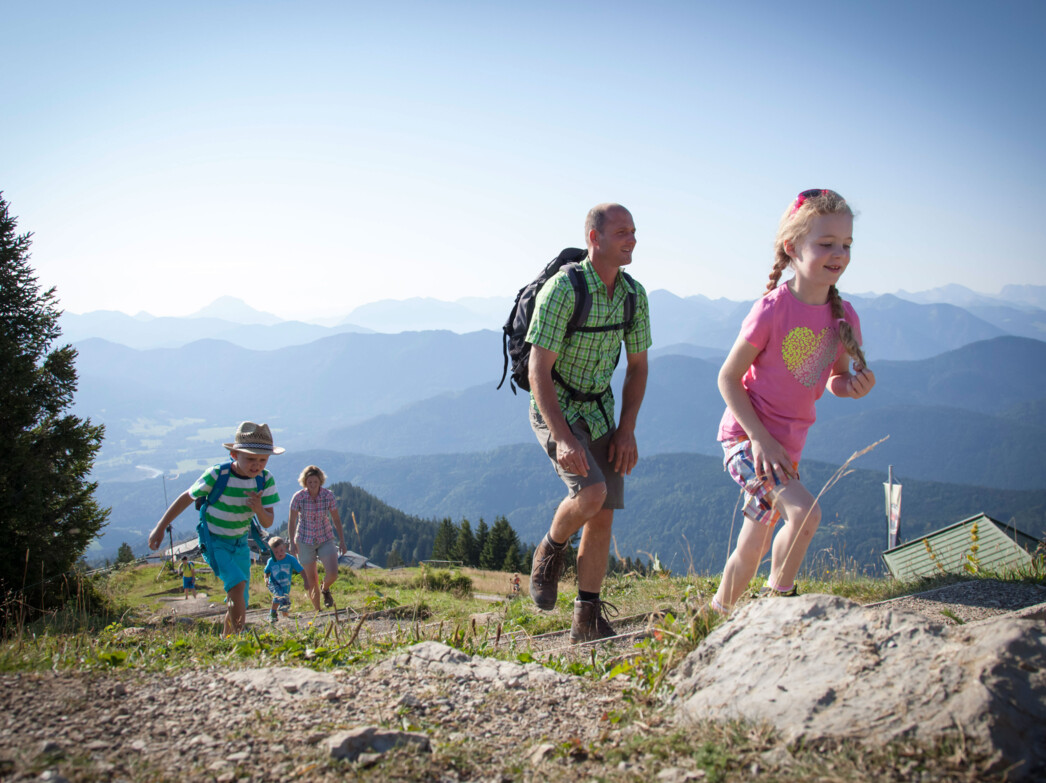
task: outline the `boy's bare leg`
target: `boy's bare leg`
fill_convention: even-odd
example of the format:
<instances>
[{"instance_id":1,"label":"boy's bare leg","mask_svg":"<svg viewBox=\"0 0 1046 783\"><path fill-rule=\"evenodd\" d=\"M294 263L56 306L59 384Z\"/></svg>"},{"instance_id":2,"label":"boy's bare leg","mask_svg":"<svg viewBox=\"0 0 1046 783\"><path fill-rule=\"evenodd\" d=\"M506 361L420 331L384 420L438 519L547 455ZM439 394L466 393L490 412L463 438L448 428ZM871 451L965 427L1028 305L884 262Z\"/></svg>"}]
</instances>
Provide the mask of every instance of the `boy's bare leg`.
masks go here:
<instances>
[{"instance_id":1,"label":"boy's bare leg","mask_svg":"<svg viewBox=\"0 0 1046 783\"><path fill-rule=\"evenodd\" d=\"M243 630L245 622L246 603L245 592L247 582L245 581L236 585L227 592L228 599L227 608L223 630L224 636L231 636Z\"/></svg>"}]
</instances>

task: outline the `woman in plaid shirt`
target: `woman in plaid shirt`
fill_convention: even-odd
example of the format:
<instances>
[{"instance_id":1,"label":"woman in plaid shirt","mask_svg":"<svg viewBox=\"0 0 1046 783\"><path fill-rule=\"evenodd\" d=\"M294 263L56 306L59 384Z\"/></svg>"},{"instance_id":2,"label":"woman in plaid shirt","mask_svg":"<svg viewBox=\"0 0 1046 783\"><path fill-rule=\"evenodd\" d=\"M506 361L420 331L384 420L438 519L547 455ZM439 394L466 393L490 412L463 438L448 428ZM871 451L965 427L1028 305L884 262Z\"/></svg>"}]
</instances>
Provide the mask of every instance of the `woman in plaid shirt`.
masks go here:
<instances>
[{"instance_id":1,"label":"woman in plaid shirt","mask_svg":"<svg viewBox=\"0 0 1046 783\"><path fill-rule=\"evenodd\" d=\"M326 477L323 471L314 464L303 469L298 481L303 488L291 498L289 520L289 537L291 541L291 554L296 556L303 567L307 591L316 610L320 610L317 559L323 563L325 573L322 588L324 604L327 608L335 606L330 588L337 579L339 555L347 552L342 525L334 494L323 486ZM340 543L337 548L334 543L334 532L335 528Z\"/></svg>"}]
</instances>

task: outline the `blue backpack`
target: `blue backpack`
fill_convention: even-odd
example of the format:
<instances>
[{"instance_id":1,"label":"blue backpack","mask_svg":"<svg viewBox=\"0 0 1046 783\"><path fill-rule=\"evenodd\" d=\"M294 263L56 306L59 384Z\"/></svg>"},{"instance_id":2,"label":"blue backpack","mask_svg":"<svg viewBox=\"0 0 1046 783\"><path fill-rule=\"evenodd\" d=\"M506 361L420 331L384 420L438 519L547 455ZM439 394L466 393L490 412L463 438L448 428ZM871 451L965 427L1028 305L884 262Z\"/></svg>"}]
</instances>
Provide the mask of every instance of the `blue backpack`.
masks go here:
<instances>
[{"instance_id":1,"label":"blue backpack","mask_svg":"<svg viewBox=\"0 0 1046 783\"><path fill-rule=\"evenodd\" d=\"M228 483L233 461L229 460L220 464L218 476L214 486L205 498L197 498L195 504L199 512L199 522L197 526L197 531L201 552L213 570L214 566L209 554L211 535L206 520L206 510L211 504L215 503L224 491ZM252 517L250 523L250 530L249 534L263 555L271 556L272 552L265 539L261 526L256 517ZM261 494L264 489L264 477L262 473L256 477L257 492Z\"/></svg>"}]
</instances>

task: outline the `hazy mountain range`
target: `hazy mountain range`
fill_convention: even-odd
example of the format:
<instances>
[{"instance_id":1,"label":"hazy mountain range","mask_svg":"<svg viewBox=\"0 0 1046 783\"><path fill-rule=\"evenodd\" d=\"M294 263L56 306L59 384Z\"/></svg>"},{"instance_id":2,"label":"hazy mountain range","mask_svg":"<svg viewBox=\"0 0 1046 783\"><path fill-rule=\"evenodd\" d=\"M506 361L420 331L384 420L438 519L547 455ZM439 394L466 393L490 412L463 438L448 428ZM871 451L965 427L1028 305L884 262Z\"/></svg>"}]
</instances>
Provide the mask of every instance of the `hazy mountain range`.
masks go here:
<instances>
[{"instance_id":1,"label":"hazy mountain range","mask_svg":"<svg viewBox=\"0 0 1046 783\"><path fill-rule=\"evenodd\" d=\"M144 534L162 511L161 470L170 500L206 466L224 455L220 445L244 417L268 422L290 454L271 461L291 495L298 455L323 449L331 481L348 480L413 515L460 517L482 493L469 467L481 464L499 502L484 507L486 515L506 514L523 535L534 521L547 517L562 491L535 444L526 421L526 396L494 390L503 368L501 331L418 331L393 334L365 331L365 307L353 312L357 327L272 322L247 325L212 316L261 317L236 300L223 300L190 319L163 319L117 314L71 316L78 328L131 322L118 330L124 342L144 341L142 325L155 324L169 347L136 348L90 333L77 340L79 383L75 411L107 426L106 439L95 470L102 496L114 504L113 521L103 537L105 550ZM1026 300L1002 304L919 303L895 296L850 297L862 318L866 350L879 382L875 391L861 402L824 397L803 459L838 465L854 452L889 435L889 439L859 461L860 468L883 471L892 463L899 478L955 485L955 497L976 498L991 491L1046 490L1046 457L1038 447L1046 434L1046 342L1018 335L1046 327L1046 313ZM644 460L663 454L663 470L678 479L677 467L700 454L718 463L715 432L723 407L714 376L750 304L675 295L660 290L651 294L655 341L648 390L637 435ZM304 328L325 336L301 344L249 349L228 338L183 343L172 336L216 323L229 326L228 334L285 335ZM539 496L522 505L509 499L516 475L533 471ZM388 325L403 308L427 312L431 299L377 305ZM970 308L1004 309L1010 330L973 313ZM469 300L470 312L495 315L493 300ZM687 490L687 502L699 505L712 486ZM379 467L393 474L374 487ZM429 487L419 499L408 496L412 487ZM459 303L441 303L445 318ZM139 494L149 502L143 505L129 499ZM1037 290L1021 292L1032 301Z\"/></svg>"},{"instance_id":2,"label":"hazy mountain range","mask_svg":"<svg viewBox=\"0 0 1046 783\"><path fill-rule=\"evenodd\" d=\"M265 350L305 344L334 334L444 330L462 333L487 329L499 332L511 306L513 297L463 298L451 303L429 298L379 301L358 307L341 319L326 319L322 324L282 320L231 297L223 297L189 317L156 317L143 313L132 316L113 311L98 311L82 314L64 313L61 319L64 340L75 343L94 337L139 349L180 347L200 339L221 339L245 348ZM882 358L921 358L976 340L1008 334L1046 340L1046 286L1006 286L998 296L982 295L957 285L931 291L878 296L873 294L846 295L861 316L868 347ZM724 351L730 347L741 321L754 299L742 302L698 296L680 297L664 290L650 292L655 349L679 343ZM909 327L917 328L912 334L903 332Z\"/></svg>"}]
</instances>

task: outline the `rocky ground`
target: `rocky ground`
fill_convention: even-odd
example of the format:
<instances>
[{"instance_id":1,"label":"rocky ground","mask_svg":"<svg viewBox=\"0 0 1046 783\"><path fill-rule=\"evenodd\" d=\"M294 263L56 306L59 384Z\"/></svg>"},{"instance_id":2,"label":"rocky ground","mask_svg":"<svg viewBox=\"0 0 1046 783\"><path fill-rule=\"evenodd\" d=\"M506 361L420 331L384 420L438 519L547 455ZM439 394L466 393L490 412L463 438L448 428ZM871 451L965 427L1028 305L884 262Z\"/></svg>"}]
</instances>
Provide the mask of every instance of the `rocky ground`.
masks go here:
<instances>
[{"instance_id":1,"label":"rocky ground","mask_svg":"<svg viewBox=\"0 0 1046 783\"><path fill-rule=\"evenodd\" d=\"M428 642L393 658L358 670L316 673L306 669L201 669L174 674L131 672L51 672L0 676L0 779L94 781L214 780L220 782L288 779L303 775L309 779L546 780L589 779L664 781L712 779L792 780L809 776L821 779L975 780L981 775L975 755L959 753L928 770L903 754L858 756L826 747L790 749L766 733L748 730L741 759L717 758L713 733L733 728L708 728L702 733L680 728L655 704L625 693L630 684L624 677L600 683L539 667L468 656ZM922 612L929 622L969 622L1043 603L1045 589L1036 586L985 581L952 586L927 594L878 605L885 611L898 606ZM401 732L408 746L384 752L380 737L370 737L360 756L345 732L364 727ZM544 641L546 650L564 647L563 638Z\"/></svg>"}]
</instances>

